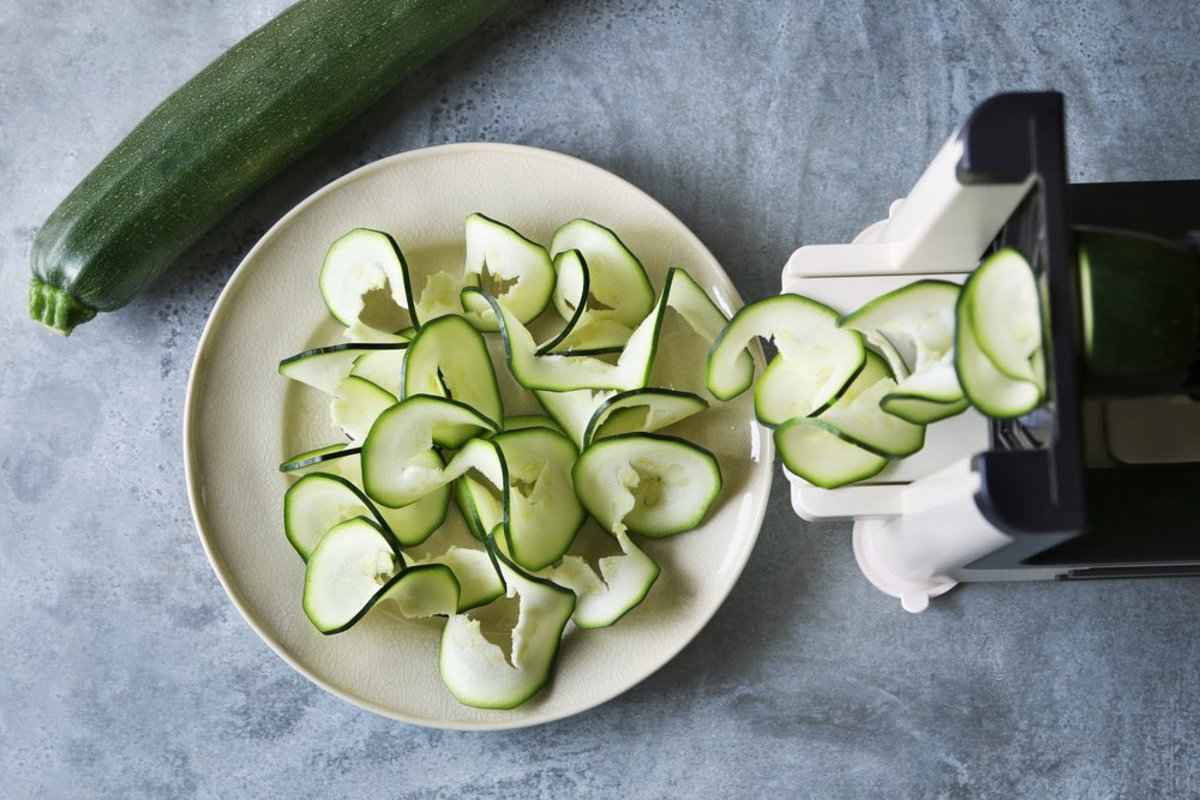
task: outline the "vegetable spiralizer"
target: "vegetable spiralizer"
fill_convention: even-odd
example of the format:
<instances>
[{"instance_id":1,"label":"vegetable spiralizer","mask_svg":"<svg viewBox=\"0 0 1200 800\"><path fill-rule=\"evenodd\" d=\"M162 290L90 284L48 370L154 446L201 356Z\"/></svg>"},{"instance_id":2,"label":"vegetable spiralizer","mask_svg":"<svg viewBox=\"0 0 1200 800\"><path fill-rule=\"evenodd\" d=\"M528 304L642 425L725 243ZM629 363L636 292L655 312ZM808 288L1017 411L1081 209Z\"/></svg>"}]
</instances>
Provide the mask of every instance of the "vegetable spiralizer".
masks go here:
<instances>
[{"instance_id":1,"label":"vegetable spiralizer","mask_svg":"<svg viewBox=\"0 0 1200 800\"><path fill-rule=\"evenodd\" d=\"M1020 251L1035 271L1041 292L1048 397L1042 406L1015 420L991 420L972 410L928 427L925 448L863 483L831 490L817 487L786 471L796 514L806 519L854 519L853 547L859 566L872 583L914 613L961 581L1200 575L1200 420L1197 313L1200 288L1200 181L1070 184L1067 180L1062 97L1058 92L1000 94L980 104L937 154L908 196L891 204L887 219L870 225L848 244L802 246L783 269L782 290L815 298L845 313L870 298L928 276L963 282L985 254L1006 245ZM1136 243L1132 249L1112 248L1106 280L1083 278L1079 234ZM1174 350L1160 338L1174 335Z\"/></svg>"}]
</instances>

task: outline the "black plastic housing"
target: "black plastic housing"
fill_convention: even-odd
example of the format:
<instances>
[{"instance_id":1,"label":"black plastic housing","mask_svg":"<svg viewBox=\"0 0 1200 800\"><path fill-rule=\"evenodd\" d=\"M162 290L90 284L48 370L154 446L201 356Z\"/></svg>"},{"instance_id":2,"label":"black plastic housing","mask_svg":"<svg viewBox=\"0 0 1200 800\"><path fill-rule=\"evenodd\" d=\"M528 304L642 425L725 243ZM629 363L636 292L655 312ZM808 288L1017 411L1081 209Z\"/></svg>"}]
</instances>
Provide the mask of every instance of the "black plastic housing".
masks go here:
<instances>
[{"instance_id":1,"label":"black plastic housing","mask_svg":"<svg viewBox=\"0 0 1200 800\"><path fill-rule=\"evenodd\" d=\"M1200 181L1069 184L1067 178L1063 96L1055 92L998 94L977 106L958 133L964 149L956 173L962 184L1020 184L1032 177L1032 188L996 236L991 249L1010 245L1021 251L1048 288L1043 311L1048 385L1046 406L1018 420L992 422L990 449L976 456L973 464L982 481L974 501L987 520L1013 538L1012 543L968 565L967 570L1010 570L1060 568L1059 578L1200 574L1200 518L1195 512L1200 494L1200 464L1086 466L1084 421L1085 383L1078 268L1072 229L1079 226L1100 226L1152 234L1165 239L1196 242L1200 221Z\"/></svg>"}]
</instances>

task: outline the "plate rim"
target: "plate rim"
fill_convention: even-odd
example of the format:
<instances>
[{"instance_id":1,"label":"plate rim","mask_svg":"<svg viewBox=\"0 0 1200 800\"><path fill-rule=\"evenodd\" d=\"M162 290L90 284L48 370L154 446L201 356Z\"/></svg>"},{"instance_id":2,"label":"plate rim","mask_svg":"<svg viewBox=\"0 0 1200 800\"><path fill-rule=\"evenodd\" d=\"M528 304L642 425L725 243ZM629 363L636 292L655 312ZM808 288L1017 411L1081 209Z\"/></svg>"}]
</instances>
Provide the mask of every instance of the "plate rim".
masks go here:
<instances>
[{"instance_id":1,"label":"plate rim","mask_svg":"<svg viewBox=\"0 0 1200 800\"><path fill-rule=\"evenodd\" d=\"M556 151L525 145L485 142L461 142L418 148L389 155L359 167L325 184L292 207L263 233L227 279L205 321L190 366L183 409L182 439L185 483L193 525L207 559L225 593L247 625L289 667L326 692L358 708L395 721L432 729L483 731L511 730L551 723L589 711L620 696L661 670L700 634L723 605L739 581L761 533L775 477L773 436L762 436L759 457L768 463L766 488L756 510L744 552L732 566L728 587L679 646L666 651L659 664L644 674L622 684L618 688L558 712L514 718L464 721L429 719L401 713L351 693L315 675L260 626L226 572L223 559L210 543L202 508L197 476L197 452L192 443L195 432L197 377L204 369L202 361L208 340L252 262L282 227L323 197L349 183L400 162L471 152L509 153L548 159L603 172L653 204L678 224L695 245L715 264L730 290L729 300L736 308L745 305L739 291L719 261L689 227L657 199L619 175L586 160Z\"/></svg>"}]
</instances>

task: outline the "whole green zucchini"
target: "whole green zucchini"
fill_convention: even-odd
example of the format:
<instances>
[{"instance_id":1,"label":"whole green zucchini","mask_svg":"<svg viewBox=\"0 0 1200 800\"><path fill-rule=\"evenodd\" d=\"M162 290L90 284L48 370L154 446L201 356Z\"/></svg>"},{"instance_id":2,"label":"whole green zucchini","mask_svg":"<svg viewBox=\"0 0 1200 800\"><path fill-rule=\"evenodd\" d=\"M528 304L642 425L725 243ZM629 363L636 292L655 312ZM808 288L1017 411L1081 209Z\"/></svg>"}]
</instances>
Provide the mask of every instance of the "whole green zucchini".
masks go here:
<instances>
[{"instance_id":1,"label":"whole green zucchini","mask_svg":"<svg viewBox=\"0 0 1200 800\"><path fill-rule=\"evenodd\" d=\"M101 312L122 307L166 269L190 245L258 187L378 99L411 72L479 26L508 0L302 0L234 46L154 109L60 204L36 235L32 250L31 317L64 334Z\"/></svg>"}]
</instances>

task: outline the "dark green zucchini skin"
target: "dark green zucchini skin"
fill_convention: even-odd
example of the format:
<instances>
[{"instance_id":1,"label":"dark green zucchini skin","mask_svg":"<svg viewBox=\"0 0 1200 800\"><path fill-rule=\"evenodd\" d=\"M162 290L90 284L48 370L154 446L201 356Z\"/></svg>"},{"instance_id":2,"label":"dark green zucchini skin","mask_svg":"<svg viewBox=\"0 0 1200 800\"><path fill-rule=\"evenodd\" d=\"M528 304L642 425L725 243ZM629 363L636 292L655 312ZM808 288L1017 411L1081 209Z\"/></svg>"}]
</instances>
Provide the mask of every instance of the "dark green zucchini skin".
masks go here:
<instances>
[{"instance_id":1,"label":"dark green zucchini skin","mask_svg":"<svg viewBox=\"0 0 1200 800\"><path fill-rule=\"evenodd\" d=\"M509 0L302 0L230 49L154 109L60 204L35 236L32 252L31 316L64 334L99 311L110 311L125 305L236 205L290 163L367 108L414 70L472 31Z\"/></svg>"}]
</instances>

